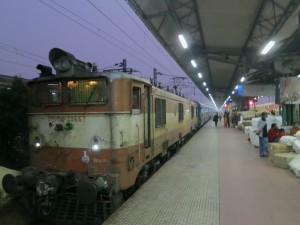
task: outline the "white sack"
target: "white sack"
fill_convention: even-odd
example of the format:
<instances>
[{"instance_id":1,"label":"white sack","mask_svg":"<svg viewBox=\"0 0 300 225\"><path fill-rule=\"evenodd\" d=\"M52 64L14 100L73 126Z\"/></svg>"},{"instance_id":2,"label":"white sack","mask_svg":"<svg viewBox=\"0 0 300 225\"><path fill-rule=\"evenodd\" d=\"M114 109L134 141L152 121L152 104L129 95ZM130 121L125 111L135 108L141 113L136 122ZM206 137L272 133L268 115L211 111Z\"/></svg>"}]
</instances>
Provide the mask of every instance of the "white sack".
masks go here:
<instances>
[{"instance_id":1,"label":"white sack","mask_svg":"<svg viewBox=\"0 0 300 225\"><path fill-rule=\"evenodd\" d=\"M294 172L297 177L300 177L300 155L297 156L292 160L289 162L289 166L292 171Z\"/></svg>"}]
</instances>

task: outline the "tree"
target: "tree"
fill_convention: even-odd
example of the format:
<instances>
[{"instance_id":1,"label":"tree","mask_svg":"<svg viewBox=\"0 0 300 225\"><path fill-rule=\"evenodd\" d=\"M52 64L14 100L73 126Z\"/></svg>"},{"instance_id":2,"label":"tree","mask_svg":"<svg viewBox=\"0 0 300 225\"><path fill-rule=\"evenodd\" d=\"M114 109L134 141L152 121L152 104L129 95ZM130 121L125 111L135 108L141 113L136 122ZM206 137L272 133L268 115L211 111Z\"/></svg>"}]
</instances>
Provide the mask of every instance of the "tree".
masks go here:
<instances>
[{"instance_id":1,"label":"tree","mask_svg":"<svg viewBox=\"0 0 300 225\"><path fill-rule=\"evenodd\" d=\"M25 84L22 79L18 77L14 77L13 83L10 88L4 88L0 89L0 156L0 164L12 168L19 168L25 166L27 162L28 154L28 115L27 117L28 109L28 101L27 88Z\"/></svg>"}]
</instances>

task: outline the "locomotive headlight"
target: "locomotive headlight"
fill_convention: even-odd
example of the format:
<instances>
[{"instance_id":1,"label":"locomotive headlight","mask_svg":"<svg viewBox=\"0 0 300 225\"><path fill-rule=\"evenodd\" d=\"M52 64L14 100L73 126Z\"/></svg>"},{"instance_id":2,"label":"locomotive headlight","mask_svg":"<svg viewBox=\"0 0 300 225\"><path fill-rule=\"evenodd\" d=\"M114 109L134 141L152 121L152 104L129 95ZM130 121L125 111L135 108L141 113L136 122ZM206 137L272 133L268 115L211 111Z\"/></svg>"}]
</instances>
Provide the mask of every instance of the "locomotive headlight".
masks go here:
<instances>
[{"instance_id":1,"label":"locomotive headlight","mask_svg":"<svg viewBox=\"0 0 300 225\"><path fill-rule=\"evenodd\" d=\"M92 138L91 147L92 151L97 152L101 150L100 142L100 138L95 136L95 137Z\"/></svg>"},{"instance_id":2,"label":"locomotive headlight","mask_svg":"<svg viewBox=\"0 0 300 225\"><path fill-rule=\"evenodd\" d=\"M71 66L72 66L70 61L69 61L67 57L63 56L54 61L53 66L57 71L62 72L66 72L70 70Z\"/></svg>"},{"instance_id":3,"label":"locomotive headlight","mask_svg":"<svg viewBox=\"0 0 300 225\"><path fill-rule=\"evenodd\" d=\"M37 135L34 139L34 143L33 143L35 148L37 149L41 149L43 146L43 138L40 134L38 137Z\"/></svg>"}]
</instances>

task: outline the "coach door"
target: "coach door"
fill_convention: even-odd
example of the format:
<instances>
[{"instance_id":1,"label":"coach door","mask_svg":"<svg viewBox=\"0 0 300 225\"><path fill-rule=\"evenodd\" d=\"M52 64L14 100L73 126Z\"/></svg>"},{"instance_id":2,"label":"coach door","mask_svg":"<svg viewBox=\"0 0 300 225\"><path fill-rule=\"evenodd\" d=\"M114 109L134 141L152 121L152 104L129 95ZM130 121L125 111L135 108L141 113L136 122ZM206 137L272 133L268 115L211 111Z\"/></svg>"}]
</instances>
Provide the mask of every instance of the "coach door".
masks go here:
<instances>
[{"instance_id":1,"label":"coach door","mask_svg":"<svg viewBox=\"0 0 300 225\"><path fill-rule=\"evenodd\" d=\"M150 109L150 87L148 86L144 86L144 146L145 148L150 147L151 143L151 135L150 124L151 126L150 117L151 116Z\"/></svg>"}]
</instances>

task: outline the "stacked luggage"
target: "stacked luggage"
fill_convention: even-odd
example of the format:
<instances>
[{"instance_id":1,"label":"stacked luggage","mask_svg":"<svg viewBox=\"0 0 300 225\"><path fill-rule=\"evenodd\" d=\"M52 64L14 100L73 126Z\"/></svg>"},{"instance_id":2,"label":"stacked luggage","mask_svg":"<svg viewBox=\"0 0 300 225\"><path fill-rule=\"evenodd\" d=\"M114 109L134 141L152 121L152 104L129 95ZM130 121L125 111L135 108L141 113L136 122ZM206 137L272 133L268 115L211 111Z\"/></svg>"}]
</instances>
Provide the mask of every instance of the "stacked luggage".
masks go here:
<instances>
[{"instance_id":1,"label":"stacked luggage","mask_svg":"<svg viewBox=\"0 0 300 225\"><path fill-rule=\"evenodd\" d=\"M280 138L280 143L269 143L269 148L268 146L269 154L269 159L273 162L274 166L286 169L292 168L291 169L296 175L300 177L300 155L299 157L300 149L300 139L296 137L292 136L284 136Z\"/></svg>"}]
</instances>

